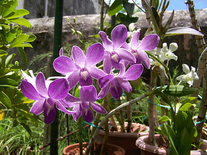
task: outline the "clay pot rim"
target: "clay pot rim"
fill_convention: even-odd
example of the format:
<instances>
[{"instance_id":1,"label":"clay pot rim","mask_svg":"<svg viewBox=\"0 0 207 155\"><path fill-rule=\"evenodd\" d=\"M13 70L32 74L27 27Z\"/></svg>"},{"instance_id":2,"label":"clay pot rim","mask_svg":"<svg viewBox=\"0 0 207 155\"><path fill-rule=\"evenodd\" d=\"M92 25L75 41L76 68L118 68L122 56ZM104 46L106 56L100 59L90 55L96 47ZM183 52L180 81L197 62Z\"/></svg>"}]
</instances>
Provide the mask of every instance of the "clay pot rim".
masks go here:
<instances>
[{"instance_id":1,"label":"clay pot rim","mask_svg":"<svg viewBox=\"0 0 207 155\"><path fill-rule=\"evenodd\" d=\"M154 146L151 145L146 143L145 141L147 141L149 136L150 135L146 135L146 136L139 137L136 141L136 144L135 145L139 148L143 150L147 150L148 152L160 154L166 155L169 154L170 150L171 149L166 149ZM196 155L207 155L207 153L202 152L204 151L198 150L191 150L191 154ZM201 139L200 142L205 142L200 146L203 146L205 144L207 147L207 140ZM155 134L155 137L159 137L162 135L158 134Z\"/></svg>"},{"instance_id":2,"label":"clay pot rim","mask_svg":"<svg viewBox=\"0 0 207 155\"><path fill-rule=\"evenodd\" d=\"M76 144L72 144L67 146L63 149L62 153L65 155L67 154L66 149L67 151L69 147L72 147L79 146L79 143L74 143ZM125 154L125 150L121 147L120 146L108 143L105 145L107 145L119 148L122 152L123 155ZM83 142L82 144L83 146L87 146L89 142Z\"/></svg>"}]
</instances>

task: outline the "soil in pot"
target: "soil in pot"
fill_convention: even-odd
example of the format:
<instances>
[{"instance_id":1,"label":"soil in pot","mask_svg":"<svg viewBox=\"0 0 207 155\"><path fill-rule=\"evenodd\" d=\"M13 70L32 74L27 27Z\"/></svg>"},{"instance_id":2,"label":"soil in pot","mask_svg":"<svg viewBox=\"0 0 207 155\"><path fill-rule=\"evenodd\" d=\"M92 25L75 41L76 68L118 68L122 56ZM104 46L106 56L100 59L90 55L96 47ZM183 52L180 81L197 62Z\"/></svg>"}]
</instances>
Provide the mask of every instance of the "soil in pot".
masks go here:
<instances>
[{"instance_id":1,"label":"soil in pot","mask_svg":"<svg viewBox=\"0 0 207 155\"><path fill-rule=\"evenodd\" d=\"M161 135L157 134L156 133L155 137L156 141L158 145L158 147L150 145L149 142L149 140L148 136L143 136L138 138L136 142L136 145L139 149L140 147L141 152L140 150L140 155L169 155L170 149L165 149L168 148L169 144L164 141L162 136L161 138ZM203 142L199 148L199 150L191 150L191 155L207 155L207 153L205 153L201 150L207 150L207 141L202 139L201 138L201 142Z\"/></svg>"},{"instance_id":2,"label":"soil in pot","mask_svg":"<svg viewBox=\"0 0 207 155\"><path fill-rule=\"evenodd\" d=\"M106 144L102 153L102 155L123 155L125 154L125 150L119 146L118 146L111 144ZM66 155L80 155L79 143L75 143L77 144L73 144L68 146L63 149L63 154ZM100 143L95 143L94 145L94 149L95 155L99 155L100 153L101 148L102 144ZM83 155L86 151L86 146L87 148L88 143L83 143Z\"/></svg>"},{"instance_id":3,"label":"soil in pot","mask_svg":"<svg viewBox=\"0 0 207 155\"><path fill-rule=\"evenodd\" d=\"M140 151L135 144L136 141L138 137L146 135L148 135L149 127L146 126L142 124L137 123L133 123L131 129L131 133L127 133L127 131L124 132L126 133L121 132L121 129L119 125L117 132L111 124L109 135L107 141L107 143L114 144L119 146L125 149L126 155L138 155ZM95 141L98 142L103 142L104 137L105 133L105 131L101 130L100 131ZM125 122L125 130L127 127L127 122Z\"/></svg>"}]
</instances>

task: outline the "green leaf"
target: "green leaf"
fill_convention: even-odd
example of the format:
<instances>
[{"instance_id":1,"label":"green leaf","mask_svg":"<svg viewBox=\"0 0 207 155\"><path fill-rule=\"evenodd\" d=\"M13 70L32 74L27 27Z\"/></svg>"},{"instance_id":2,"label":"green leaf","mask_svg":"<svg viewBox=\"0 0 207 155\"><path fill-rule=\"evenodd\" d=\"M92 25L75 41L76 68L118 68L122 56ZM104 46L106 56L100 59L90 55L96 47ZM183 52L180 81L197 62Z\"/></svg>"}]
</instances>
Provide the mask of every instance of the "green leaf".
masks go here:
<instances>
[{"instance_id":1,"label":"green leaf","mask_svg":"<svg viewBox=\"0 0 207 155\"><path fill-rule=\"evenodd\" d=\"M15 19L9 19L9 21L16 23L20 25L27 26L25 27L31 28L32 27L29 21L23 18L17 18Z\"/></svg>"},{"instance_id":2,"label":"green leaf","mask_svg":"<svg viewBox=\"0 0 207 155\"><path fill-rule=\"evenodd\" d=\"M9 97L2 91L0 91L0 101L6 108L10 109L11 107L11 101Z\"/></svg>"},{"instance_id":3,"label":"green leaf","mask_svg":"<svg viewBox=\"0 0 207 155\"><path fill-rule=\"evenodd\" d=\"M29 35L29 38L25 41L28 42L33 42L36 38L37 37L33 34L29 32L24 34Z\"/></svg>"},{"instance_id":4,"label":"green leaf","mask_svg":"<svg viewBox=\"0 0 207 155\"><path fill-rule=\"evenodd\" d=\"M157 11L159 4L159 0L150 0L150 6L152 6L152 1L155 1L155 6L154 6Z\"/></svg>"},{"instance_id":5,"label":"green leaf","mask_svg":"<svg viewBox=\"0 0 207 155\"><path fill-rule=\"evenodd\" d=\"M10 66L8 65L11 64L15 56L14 52L13 54L11 54L8 56L7 57L5 61L5 67L6 67Z\"/></svg>"},{"instance_id":6,"label":"green leaf","mask_svg":"<svg viewBox=\"0 0 207 155\"><path fill-rule=\"evenodd\" d=\"M197 88L182 86L184 85L171 85L167 87L163 92L168 95L172 96L176 96L178 97L192 94L193 93L197 90Z\"/></svg>"},{"instance_id":7,"label":"green leaf","mask_svg":"<svg viewBox=\"0 0 207 155\"><path fill-rule=\"evenodd\" d=\"M0 78L0 86L18 86L18 82L10 78L5 78L7 77L3 78Z\"/></svg>"},{"instance_id":8,"label":"green leaf","mask_svg":"<svg viewBox=\"0 0 207 155\"><path fill-rule=\"evenodd\" d=\"M14 96L14 89L10 88L7 88L6 91L7 96L10 98L11 102L13 102Z\"/></svg>"},{"instance_id":9,"label":"green leaf","mask_svg":"<svg viewBox=\"0 0 207 155\"><path fill-rule=\"evenodd\" d=\"M14 40L14 39L16 36L16 31L14 30L13 30L9 31L9 33L7 35L6 39L7 43L9 43Z\"/></svg>"},{"instance_id":10,"label":"green leaf","mask_svg":"<svg viewBox=\"0 0 207 155\"><path fill-rule=\"evenodd\" d=\"M78 88L80 87L76 88L75 93L75 97L79 97L80 88Z\"/></svg>"},{"instance_id":11,"label":"green leaf","mask_svg":"<svg viewBox=\"0 0 207 155\"><path fill-rule=\"evenodd\" d=\"M29 134L31 137L31 130L29 126L23 123L20 123L25 129Z\"/></svg>"},{"instance_id":12,"label":"green leaf","mask_svg":"<svg viewBox=\"0 0 207 155\"><path fill-rule=\"evenodd\" d=\"M15 14L5 17L5 18L10 19L17 18L22 16L30 14L28 13L30 12L24 9L19 9L17 10L16 10Z\"/></svg>"},{"instance_id":13,"label":"green leaf","mask_svg":"<svg viewBox=\"0 0 207 155\"><path fill-rule=\"evenodd\" d=\"M172 120L168 117L169 116L164 115L161 117L160 117L159 121L158 119L159 123L170 121Z\"/></svg>"},{"instance_id":14,"label":"green leaf","mask_svg":"<svg viewBox=\"0 0 207 155\"><path fill-rule=\"evenodd\" d=\"M138 21L138 17L134 17L126 16L124 17L120 17L120 21L125 25L129 25L130 23L134 23Z\"/></svg>"},{"instance_id":15,"label":"green leaf","mask_svg":"<svg viewBox=\"0 0 207 155\"><path fill-rule=\"evenodd\" d=\"M25 66L27 65L27 57L25 52L23 48L21 47L17 47L18 50L20 54L22 59Z\"/></svg>"},{"instance_id":16,"label":"green leaf","mask_svg":"<svg viewBox=\"0 0 207 155\"><path fill-rule=\"evenodd\" d=\"M204 35L200 32L192 28L186 27L174 27L176 28L171 28L167 30L166 35L165 33L164 37L178 35L188 34L191 35L203 36Z\"/></svg>"},{"instance_id":17,"label":"green leaf","mask_svg":"<svg viewBox=\"0 0 207 155\"><path fill-rule=\"evenodd\" d=\"M169 28L173 20L174 16L174 9L170 17L164 27L162 31L163 34L165 34Z\"/></svg>"},{"instance_id":18,"label":"green leaf","mask_svg":"<svg viewBox=\"0 0 207 155\"><path fill-rule=\"evenodd\" d=\"M19 109L19 112L23 115L29 120L36 126L37 126L37 118L36 120L35 115L33 115L33 113L28 112L30 111L24 111L26 110Z\"/></svg>"},{"instance_id":19,"label":"green leaf","mask_svg":"<svg viewBox=\"0 0 207 155\"><path fill-rule=\"evenodd\" d=\"M16 10L15 7L12 6L8 4L2 4L0 7L0 11L1 9L0 14L4 19L7 15L8 15L12 13L13 11L15 14Z\"/></svg>"},{"instance_id":20,"label":"green leaf","mask_svg":"<svg viewBox=\"0 0 207 155\"><path fill-rule=\"evenodd\" d=\"M128 15L133 15L134 11L134 5L135 7L134 3L124 2L123 1L123 6L126 11Z\"/></svg>"},{"instance_id":21,"label":"green leaf","mask_svg":"<svg viewBox=\"0 0 207 155\"><path fill-rule=\"evenodd\" d=\"M122 4L122 0L115 0L111 6L109 8L108 15L110 16L114 15L120 11L123 7Z\"/></svg>"},{"instance_id":22,"label":"green leaf","mask_svg":"<svg viewBox=\"0 0 207 155\"><path fill-rule=\"evenodd\" d=\"M15 40L9 45L9 49L10 48L16 47L26 41L29 37L30 36L25 34L21 34L19 35L15 38Z\"/></svg>"},{"instance_id":23,"label":"green leaf","mask_svg":"<svg viewBox=\"0 0 207 155\"><path fill-rule=\"evenodd\" d=\"M29 43L22 43L15 46L16 47L28 47L33 48L33 46Z\"/></svg>"},{"instance_id":24,"label":"green leaf","mask_svg":"<svg viewBox=\"0 0 207 155\"><path fill-rule=\"evenodd\" d=\"M193 105L190 103L186 103L182 105L179 110L182 111L188 111Z\"/></svg>"},{"instance_id":25,"label":"green leaf","mask_svg":"<svg viewBox=\"0 0 207 155\"><path fill-rule=\"evenodd\" d=\"M5 50L1 50L0 48L0 57L4 56L8 54Z\"/></svg>"}]
</instances>

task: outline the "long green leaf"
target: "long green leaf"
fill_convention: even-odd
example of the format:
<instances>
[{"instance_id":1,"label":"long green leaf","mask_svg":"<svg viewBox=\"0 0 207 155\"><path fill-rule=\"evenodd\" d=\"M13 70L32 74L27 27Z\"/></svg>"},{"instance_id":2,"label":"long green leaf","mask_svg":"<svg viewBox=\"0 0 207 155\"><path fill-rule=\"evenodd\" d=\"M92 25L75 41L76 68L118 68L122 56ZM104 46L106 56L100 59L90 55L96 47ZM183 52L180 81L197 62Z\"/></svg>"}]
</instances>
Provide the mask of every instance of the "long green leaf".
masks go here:
<instances>
[{"instance_id":1,"label":"long green leaf","mask_svg":"<svg viewBox=\"0 0 207 155\"><path fill-rule=\"evenodd\" d=\"M14 40L9 46L9 48L17 47L19 45L26 41L29 37L30 36L25 34L21 34L17 36Z\"/></svg>"},{"instance_id":2,"label":"long green leaf","mask_svg":"<svg viewBox=\"0 0 207 155\"><path fill-rule=\"evenodd\" d=\"M18 50L20 54L22 59L25 66L27 65L27 58L26 54L24 50L25 49L21 47L17 47Z\"/></svg>"},{"instance_id":3,"label":"long green leaf","mask_svg":"<svg viewBox=\"0 0 207 155\"><path fill-rule=\"evenodd\" d=\"M33 46L29 43L22 43L15 46L16 47L28 47L33 48Z\"/></svg>"},{"instance_id":4,"label":"long green leaf","mask_svg":"<svg viewBox=\"0 0 207 155\"><path fill-rule=\"evenodd\" d=\"M19 9L17 10L16 10L15 14L10 16L5 17L5 18L10 19L16 18L26 15L30 14L28 13L30 12L24 9Z\"/></svg>"},{"instance_id":5,"label":"long green leaf","mask_svg":"<svg viewBox=\"0 0 207 155\"><path fill-rule=\"evenodd\" d=\"M12 12L16 12L16 9L12 6L8 4L2 4L0 7L0 11L1 9L0 13L4 19L7 15L8 15L12 13Z\"/></svg>"},{"instance_id":6,"label":"long green leaf","mask_svg":"<svg viewBox=\"0 0 207 155\"><path fill-rule=\"evenodd\" d=\"M9 19L9 21L16 23L20 25L25 26L29 28L31 28L32 27L29 21L23 18L17 18L15 19Z\"/></svg>"},{"instance_id":7,"label":"long green leaf","mask_svg":"<svg viewBox=\"0 0 207 155\"><path fill-rule=\"evenodd\" d=\"M7 77L3 78L0 78L0 86L10 85L14 86L18 86L18 82L13 79L9 78L5 78Z\"/></svg>"},{"instance_id":8,"label":"long green leaf","mask_svg":"<svg viewBox=\"0 0 207 155\"><path fill-rule=\"evenodd\" d=\"M108 15L110 16L114 15L120 11L123 7L122 4L122 0L115 0L111 6L109 8Z\"/></svg>"},{"instance_id":9,"label":"long green leaf","mask_svg":"<svg viewBox=\"0 0 207 155\"><path fill-rule=\"evenodd\" d=\"M11 101L7 95L2 91L0 91L0 101L6 108L10 109L11 107Z\"/></svg>"},{"instance_id":10,"label":"long green leaf","mask_svg":"<svg viewBox=\"0 0 207 155\"><path fill-rule=\"evenodd\" d=\"M174 27L176 28L171 28L167 30L166 35L165 33L164 37L178 35L188 34L193 35L202 36L204 35L200 32L192 28L186 27Z\"/></svg>"},{"instance_id":11,"label":"long green leaf","mask_svg":"<svg viewBox=\"0 0 207 155\"><path fill-rule=\"evenodd\" d=\"M8 56L7 57L5 61L5 67L6 67L10 66L8 65L11 64L15 56L15 53L13 53Z\"/></svg>"}]
</instances>

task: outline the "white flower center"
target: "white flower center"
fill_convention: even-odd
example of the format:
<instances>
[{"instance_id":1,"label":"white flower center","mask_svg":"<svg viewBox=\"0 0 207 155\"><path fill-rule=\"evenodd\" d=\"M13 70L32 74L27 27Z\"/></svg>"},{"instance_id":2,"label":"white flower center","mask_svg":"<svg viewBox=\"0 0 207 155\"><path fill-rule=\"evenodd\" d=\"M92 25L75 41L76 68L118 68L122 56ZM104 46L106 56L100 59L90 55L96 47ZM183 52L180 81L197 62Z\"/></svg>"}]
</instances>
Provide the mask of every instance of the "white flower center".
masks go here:
<instances>
[{"instance_id":1,"label":"white flower center","mask_svg":"<svg viewBox=\"0 0 207 155\"><path fill-rule=\"evenodd\" d=\"M118 55L116 54L114 54L110 57L117 62L118 62Z\"/></svg>"},{"instance_id":2,"label":"white flower center","mask_svg":"<svg viewBox=\"0 0 207 155\"><path fill-rule=\"evenodd\" d=\"M53 107L48 104L50 103L46 103L48 108L46 114L47 112L47 116L48 116L52 108Z\"/></svg>"},{"instance_id":3,"label":"white flower center","mask_svg":"<svg viewBox=\"0 0 207 155\"><path fill-rule=\"evenodd\" d=\"M81 71L81 77L86 81L87 80L88 72L86 70L82 70L84 71Z\"/></svg>"}]
</instances>

